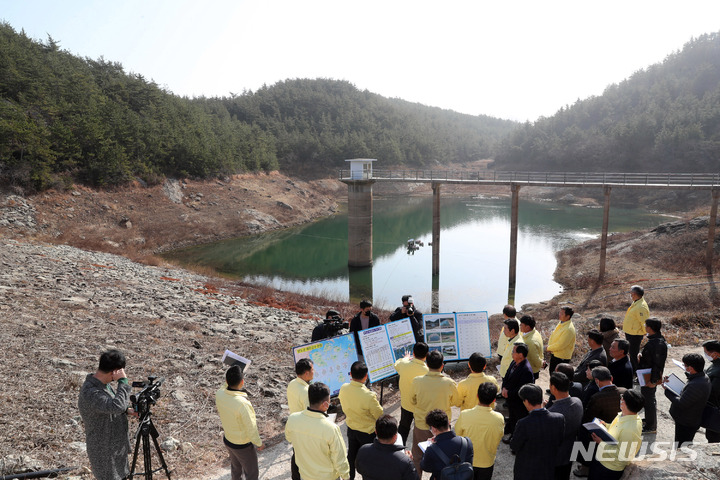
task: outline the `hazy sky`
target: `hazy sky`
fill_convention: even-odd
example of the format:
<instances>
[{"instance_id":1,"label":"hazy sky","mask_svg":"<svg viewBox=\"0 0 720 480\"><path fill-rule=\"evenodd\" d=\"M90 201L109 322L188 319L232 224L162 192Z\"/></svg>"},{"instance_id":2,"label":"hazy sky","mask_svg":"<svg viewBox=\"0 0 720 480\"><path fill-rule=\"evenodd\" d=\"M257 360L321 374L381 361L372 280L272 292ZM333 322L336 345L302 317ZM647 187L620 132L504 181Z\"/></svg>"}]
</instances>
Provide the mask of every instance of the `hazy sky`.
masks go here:
<instances>
[{"instance_id":1,"label":"hazy sky","mask_svg":"<svg viewBox=\"0 0 720 480\"><path fill-rule=\"evenodd\" d=\"M481 114L524 121L553 115L560 107L602 92L605 88L681 49L690 38L720 30L720 0L591 1L573 0L437 1L369 0L351 2L340 0L42 0L0 0L0 18L32 37L45 41L49 33L64 49L82 56L120 62L127 72L136 72L177 94L191 96L226 96L289 78L328 78L344 80L375 93L476 115Z\"/></svg>"}]
</instances>

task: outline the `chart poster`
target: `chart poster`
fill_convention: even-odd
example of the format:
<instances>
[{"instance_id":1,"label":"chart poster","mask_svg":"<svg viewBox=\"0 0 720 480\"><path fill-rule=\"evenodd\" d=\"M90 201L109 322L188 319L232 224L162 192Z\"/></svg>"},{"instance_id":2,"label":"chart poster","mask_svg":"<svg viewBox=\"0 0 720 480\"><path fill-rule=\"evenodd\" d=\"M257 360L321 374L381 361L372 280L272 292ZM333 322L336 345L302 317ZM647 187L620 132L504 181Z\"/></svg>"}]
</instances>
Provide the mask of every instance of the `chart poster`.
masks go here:
<instances>
[{"instance_id":1,"label":"chart poster","mask_svg":"<svg viewBox=\"0 0 720 480\"><path fill-rule=\"evenodd\" d=\"M404 356L407 351L411 352L415 342L410 321L408 318L360 331L359 336L360 342L368 372L370 382L373 383L396 374L394 367L396 359Z\"/></svg>"},{"instance_id":2,"label":"chart poster","mask_svg":"<svg viewBox=\"0 0 720 480\"><path fill-rule=\"evenodd\" d=\"M329 387L332 396L338 395L341 386L350 381L350 370L353 363L358 360L354 335L350 333L345 335L339 336L308 344L293 347L293 354L295 363L302 358L309 358L313 361L315 373L313 381L325 383Z\"/></svg>"},{"instance_id":3,"label":"chart poster","mask_svg":"<svg viewBox=\"0 0 720 480\"><path fill-rule=\"evenodd\" d=\"M436 350L442 353L446 361L455 361L468 359L472 353L479 352L487 357L491 356L488 317L487 312L462 312L460 313L449 313L427 314L423 315L425 336L425 340L429 347L430 351Z\"/></svg>"}]
</instances>

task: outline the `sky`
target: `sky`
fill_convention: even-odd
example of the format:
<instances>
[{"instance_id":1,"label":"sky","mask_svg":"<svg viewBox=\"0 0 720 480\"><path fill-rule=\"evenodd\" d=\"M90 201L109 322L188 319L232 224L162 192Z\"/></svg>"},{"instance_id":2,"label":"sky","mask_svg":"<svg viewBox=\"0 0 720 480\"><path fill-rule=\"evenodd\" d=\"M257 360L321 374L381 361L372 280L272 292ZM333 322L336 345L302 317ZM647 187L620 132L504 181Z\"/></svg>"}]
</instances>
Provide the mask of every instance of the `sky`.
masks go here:
<instances>
[{"instance_id":1,"label":"sky","mask_svg":"<svg viewBox=\"0 0 720 480\"><path fill-rule=\"evenodd\" d=\"M621 0L590 1L576 0L513 0L497 1L475 0L380 0L349 1L329 0L0 0L0 20L38 40L46 41L49 34L63 49L80 56L121 63L126 72L137 73L180 96L230 96L292 78L325 78L349 81L361 90L465 113L523 121L552 116L559 108L589 97L601 95L607 86L616 83L682 49L686 42L703 34L720 31L720 0Z\"/></svg>"}]
</instances>

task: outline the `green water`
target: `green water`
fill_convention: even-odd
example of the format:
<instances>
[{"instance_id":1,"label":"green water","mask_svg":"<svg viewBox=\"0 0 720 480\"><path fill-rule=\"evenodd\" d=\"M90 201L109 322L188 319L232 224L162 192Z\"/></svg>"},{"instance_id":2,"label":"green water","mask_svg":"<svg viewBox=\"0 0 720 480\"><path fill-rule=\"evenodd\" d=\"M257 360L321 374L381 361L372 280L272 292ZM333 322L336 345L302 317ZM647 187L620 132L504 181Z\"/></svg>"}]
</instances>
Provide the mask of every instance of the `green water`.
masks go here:
<instances>
[{"instance_id":1,"label":"green water","mask_svg":"<svg viewBox=\"0 0 720 480\"><path fill-rule=\"evenodd\" d=\"M225 241L172 252L166 256L184 263L208 266L223 274L284 290L318 294L345 301L365 297L388 308L396 306L403 294L412 294L420 311L429 312L432 299L431 253L432 197L400 197L374 200L373 237L374 266L370 268L352 269L347 268L347 215L337 215L306 226L256 236ZM492 313L500 311L507 300L510 226L510 199L443 198L441 204L440 275L436 285L440 312L486 310ZM520 201L519 217L516 305L549 299L560 292L560 286L551 279L556 266L555 252L599 235L602 224L602 209ZM638 210L610 208L610 232L623 232L654 226L667 221L667 217ZM425 245L413 254L408 254L405 245L409 238L423 240Z\"/></svg>"}]
</instances>

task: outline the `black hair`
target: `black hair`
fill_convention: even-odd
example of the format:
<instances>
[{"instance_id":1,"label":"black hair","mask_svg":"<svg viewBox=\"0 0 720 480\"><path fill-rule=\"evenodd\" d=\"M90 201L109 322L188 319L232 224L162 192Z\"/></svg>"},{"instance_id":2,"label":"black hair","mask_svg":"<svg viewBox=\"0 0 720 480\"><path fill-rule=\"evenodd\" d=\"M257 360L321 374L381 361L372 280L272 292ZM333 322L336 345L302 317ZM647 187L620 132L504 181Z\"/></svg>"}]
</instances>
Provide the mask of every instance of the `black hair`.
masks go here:
<instances>
[{"instance_id":1,"label":"black hair","mask_svg":"<svg viewBox=\"0 0 720 480\"><path fill-rule=\"evenodd\" d=\"M539 385L533 384L524 384L520 389L518 394L521 400L525 401L526 400L533 406L541 405L543 398L543 393L542 389Z\"/></svg>"},{"instance_id":2,"label":"black hair","mask_svg":"<svg viewBox=\"0 0 720 480\"><path fill-rule=\"evenodd\" d=\"M363 300L362 299L359 305L361 309L364 309L368 307L372 307L372 302L368 301L370 300Z\"/></svg>"},{"instance_id":3,"label":"black hair","mask_svg":"<svg viewBox=\"0 0 720 480\"><path fill-rule=\"evenodd\" d=\"M353 380L363 380L368 373L368 368L364 362L360 361L357 361L352 364L351 369L351 376Z\"/></svg>"},{"instance_id":4,"label":"black hair","mask_svg":"<svg viewBox=\"0 0 720 480\"><path fill-rule=\"evenodd\" d=\"M720 341L716 340L706 340L708 341L703 342L702 346L707 350L710 352L716 352L720 353Z\"/></svg>"},{"instance_id":5,"label":"black hair","mask_svg":"<svg viewBox=\"0 0 720 480\"><path fill-rule=\"evenodd\" d=\"M413 350L413 355L417 358L422 359L426 358L429 350L429 348L427 344L423 342L418 342L414 345Z\"/></svg>"},{"instance_id":6,"label":"black hair","mask_svg":"<svg viewBox=\"0 0 720 480\"><path fill-rule=\"evenodd\" d=\"M633 292L642 297L644 296L644 289L642 286L638 285L635 285L631 287L631 292Z\"/></svg>"},{"instance_id":7,"label":"black hair","mask_svg":"<svg viewBox=\"0 0 720 480\"><path fill-rule=\"evenodd\" d=\"M321 382L309 384L308 395L309 405L316 407L318 406L330 397L330 390L328 386Z\"/></svg>"},{"instance_id":8,"label":"black hair","mask_svg":"<svg viewBox=\"0 0 720 480\"><path fill-rule=\"evenodd\" d=\"M519 324L517 320L512 318L504 321L504 324L509 328L507 329L514 331L516 335L519 331Z\"/></svg>"},{"instance_id":9,"label":"black hair","mask_svg":"<svg viewBox=\"0 0 720 480\"><path fill-rule=\"evenodd\" d=\"M604 336L598 330L594 329L593 329L587 333L587 337L591 339L597 344L602 345Z\"/></svg>"},{"instance_id":10,"label":"black hair","mask_svg":"<svg viewBox=\"0 0 720 480\"><path fill-rule=\"evenodd\" d=\"M593 379L600 381L612 381L612 376L610 371L607 367L603 366L599 366L591 369Z\"/></svg>"},{"instance_id":11,"label":"black hair","mask_svg":"<svg viewBox=\"0 0 720 480\"><path fill-rule=\"evenodd\" d=\"M488 406L492 404L495 400L498 392L498 389L496 385L490 382L482 382L478 387L478 393L477 391L478 399L480 404Z\"/></svg>"},{"instance_id":12,"label":"black hair","mask_svg":"<svg viewBox=\"0 0 720 480\"><path fill-rule=\"evenodd\" d=\"M238 387L242 383L244 376L242 368L238 365L234 365L229 367L225 375L226 381L228 386L232 388Z\"/></svg>"},{"instance_id":13,"label":"black hair","mask_svg":"<svg viewBox=\"0 0 720 480\"><path fill-rule=\"evenodd\" d=\"M692 367L695 372L698 373L703 371L705 364L705 360L701 354L695 353L688 353L682 357L682 361L687 367Z\"/></svg>"},{"instance_id":14,"label":"black hair","mask_svg":"<svg viewBox=\"0 0 720 480\"><path fill-rule=\"evenodd\" d=\"M653 330L654 333L660 333L662 327L662 323L659 319L655 318L650 318L645 321L645 325Z\"/></svg>"},{"instance_id":15,"label":"black hair","mask_svg":"<svg viewBox=\"0 0 720 480\"><path fill-rule=\"evenodd\" d=\"M536 322L534 318L530 315L523 315L520 320L520 323L528 326L532 329L536 327Z\"/></svg>"},{"instance_id":16,"label":"black hair","mask_svg":"<svg viewBox=\"0 0 720 480\"><path fill-rule=\"evenodd\" d=\"M398 432L398 424L396 419L390 415L383 415L376 420L375 428L378 439L385 440L389 440L393 438Z\"/></svg>"},{"instance_id":17,"label":"black hair","mask_svg":"<svg viewBox=\"0 0 720 480\"><path fill-rule=\"evenodd\" d=\"M126 364L126 359L123 353L116 349L112 349L105 352L101 354L99 361L99 365L98 369L103 372L108 373L116 370L125 368Z\"/></svg>"},{"instance_id":18,"label":"black hair","mask_svg":"<svg viewBox=\"0 0 720 480\"><path fill-rule=\"evenodd\" d=\"M525 357L527 357L529 351L527 345L523 343L514 343L513 347L517 353L521 354Z\"/></svg>"},{"instance_id":19,"label":"black hair","mask_svg":"<svg viewBox=\"0 0 720 480\"><path fill-rule=\"evenodd\" d=\"M626 406L632 413L636 414L644 408L644 397L636 390L632 389L628 389L622 394L622 398Z\"/></svg>"},{"instance_id":20,"label":"black hair","mask_svg":"<svg viewBox=\"0 0 720 480\"><path fill-rule=\"evenodd\" d=\"M566 374L559 372L553 372L550 376L550 385L555 387L558 391L563 392L568 392L571 384L570 380Z\"/></svg>"},{"instance_id":21,"label":"black hair","mask_svg":"<svg viewBox=\"0 0 720 480\"><path fill-rule=\"evenodd\" d=\"M600 319L599 327L601 332L605 332L614 330L616 327L615 321L612 318L606 317Z\"/></svg>"},{"instance_id":22,"label":"black hair","mask_svg":"<svg viewBox=\"0 0 720 480\"><path fill-rule=\"evenodd\" d=\"M444 430L449 428L449 421L448 416L444 410L438 409L434 409L429 412L426 416L426 422L429 427L433 427L439 430Z\"/></svg>"},{"instance_id":23,"label":"black hair","mask_svg":"<svg viewBox=\"0 0 720 480\"><path fill-rule=\"evenodd\" d=\"M411 297L412 299L412 295L404 295L401 297L401 301L403 302L407 302Z\"/></svg>"},{"instance_id":24,"label":"black hair","mask_svg":"<svg viewBox=\"0 0 720 480\"><path fill-rule=\"evenodd\" d=\"M295 372L297 376L303 375L305 373L309 371L313 368L313 361L308 358L305 358L298 360L295 366Z\"/></svg>"},{"instance_id":25,"label":"black hair","mask_svg":"<svg viewBox=\"0 0 720 480\"><path fill-rule=\"evenodd\" d=\"M326 312L326 316L325 318L327 319L335 317L339 317L341 316L339 312L337 310L331 309Z\"/></svg>"},{"instance_id":26,"label":"black hair","mask_svg":"<svg viewBox=\"0 0 720 480\"><path fill-rule=\"evenodd\" d=\"M603 365L602 361L596 359L589 362L588 361L588 365L586 369L590 369L591 371L598 367L604 366L604 363Z\"/></svg>"},{"instance_id":27,"label":"black hair","mask_svg":"<svg viewBox=\"0 0 720 480\"><path fill-rule=\"evenodd\" d=\"M574 376L574 369L570 364L566 363L561 363L556 366L555 372L563 373L564 374L571 380Z\"/></svg>"},{"instance_id":28,"label":"black hair","mask_svg":"<svg viewBox=\"0 0 720 480\"><path fill-rule=\"evenodd\" d=\"M561 311L562 309L568 317L572 318L574 311L572 308L568 306L563 306L565 307L561 307Z\"/></svg>"},{"instance_id":29,"label":"black hair","mask_svg":"<svg viewBox=\"0 0 720 480\"><path fill-rule=\"evenodd\" d=\"M517 314L517 312L516 308L512 305L507 304L503 309L502 313L506 316L510 318L514 318Z\"/></svg>"},{"instance_id":30,"label":"black hair","mask_svg":"<svg viewBox=\"0 0 720 480\"><path fill-rule=\"evenodd\" d=\"M621 350L627 355L629 351L630 346L629 341L628 341L624 339L618 339L613 341L616 343L619 350Z\"/></svg>"},{"instance_id":31,"label":"black hair","mask_svg":"<svg viewBox=\"0 0 720 480\"><path fill-rule=\"evenodd\" d=\"M487 363L487 361L480 352L475 352L471 354L468 362L470 367L471 371L475 373L482 373Z\"/></svg>"},{"instance_id":32,"label":"black hair","mask_svg":"<svg viewBox=\"0 0 720 480\"><path fill-rule=\"evenodd\" d=\"M429 352L426 359L426 363L429 369L437 370L442 367L444 358L441 352L437 350L432 350L434 351Z\"/></svg>"}]
</instances>

